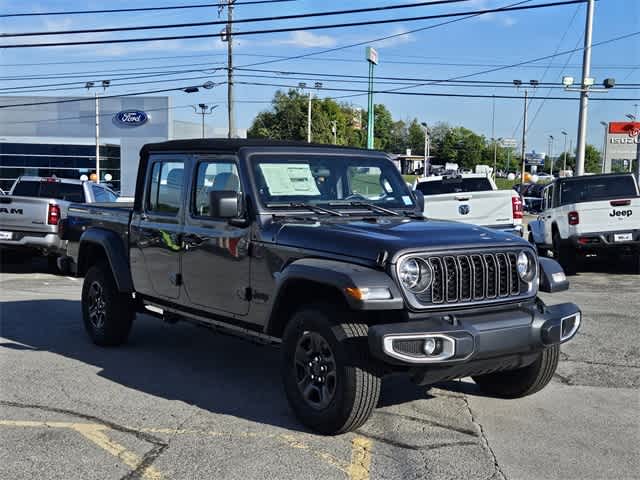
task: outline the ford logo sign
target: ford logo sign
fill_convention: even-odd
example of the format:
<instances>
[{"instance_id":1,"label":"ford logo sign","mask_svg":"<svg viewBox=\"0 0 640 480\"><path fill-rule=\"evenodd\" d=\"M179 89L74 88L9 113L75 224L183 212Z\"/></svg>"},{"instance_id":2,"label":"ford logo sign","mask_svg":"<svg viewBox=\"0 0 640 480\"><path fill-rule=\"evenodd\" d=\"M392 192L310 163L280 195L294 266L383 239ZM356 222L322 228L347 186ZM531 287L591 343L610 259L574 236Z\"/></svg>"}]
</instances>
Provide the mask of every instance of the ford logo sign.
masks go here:
<instances>
[{"instance_id":1,"label":"ford logo sign","mask_svg":"<svg viewBox=\"0 0 640 480\"><path fill-rule=\"evenodd\" d=\"M149 116L146 112L137 110L127 110L116 113L113 118L113 122L118 126L125 127L136 127L140 126L144 124L149 120Z\"/></svg>"},{"instance_id":2,"label":"ford logo sign","mask_svg":"<svg viewBox=\"0 0 640 480\"><path fill-rule=\"evenodd\" d=\"M459 208L459 213L462 215L466 215L470 213L470 206L465 204L466 205L460 205Z\"/></svg>"}]
</instances>

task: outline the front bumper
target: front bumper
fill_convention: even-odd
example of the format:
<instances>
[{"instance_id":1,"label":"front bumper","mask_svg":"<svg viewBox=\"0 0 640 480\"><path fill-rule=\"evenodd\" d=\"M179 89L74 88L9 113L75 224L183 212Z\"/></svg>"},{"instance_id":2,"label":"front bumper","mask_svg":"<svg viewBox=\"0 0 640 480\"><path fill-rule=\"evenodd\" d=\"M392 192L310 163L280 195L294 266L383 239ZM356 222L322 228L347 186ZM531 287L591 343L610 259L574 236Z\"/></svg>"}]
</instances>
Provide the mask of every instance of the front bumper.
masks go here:
<instances>
[{"instance_id":1,"label":"front bumper","mask_svg":"<svg viewBox=\"0 0 640 480\"><path fill-rule=\"evenodd\" d=\"M571 339L579 329L581 321L581 311L574 303L565 303L546 307L542 301L536 300L534 305L508 310L477 314L442 314L416 321L370 326L368 336L369 348L373 356L389 365L419 367L449 367L465 376L464 372L473 372L477 366L482 365L482 369L501 369L505 359L514 357L523 363L546 347L563 343ZM424 353L427 342L432 346L436 342L436 349L430 354Z\"/></svg>"}]
</instances>

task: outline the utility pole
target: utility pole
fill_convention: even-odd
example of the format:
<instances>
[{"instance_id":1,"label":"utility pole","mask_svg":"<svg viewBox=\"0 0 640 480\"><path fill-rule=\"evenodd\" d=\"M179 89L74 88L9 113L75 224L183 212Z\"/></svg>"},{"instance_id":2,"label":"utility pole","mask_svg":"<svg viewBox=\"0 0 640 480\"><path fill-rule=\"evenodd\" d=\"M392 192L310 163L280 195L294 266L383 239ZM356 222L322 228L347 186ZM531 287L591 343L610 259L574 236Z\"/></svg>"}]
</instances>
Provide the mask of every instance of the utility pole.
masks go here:
<instances>
[{"instance_id":1,"label":"utility pole","mask_svg":"<svg viewBox=\"0 0 640 480\"><path fill-rule=\"evenodd\" d=\"M337 121L335 120L334 119L331 123L332 127L332 131L334 140L334 145L337 145Z\"/></svg>"},{"instance_id":2,"label":"utility pole","mask_svg":"<svg viewBox=\"0 0 640 480\"><path fill-rule=\"evenodd\" d=\"M606 122L602 121L600 123L604 128L604 134L602 148L602 160L601 173L605 173L606 165L607 143L608 124Z\"/></svg>"},{"instance_id":3,"label":"utility pole","mask_svg":"<svg viewBox=\"0 0 640 480\"><path fill-rule=\"evenodd\" d=\"M584 171L586 144L586 137L588 110L589 87L592 82L588 81L590 77L591 59L592 32L595 0L587 0L587 6L586 23L585 28L583 58L582 81L580 96L579 122L578 127L577 142L576 165L576 176L584 175Z\"/></svg>"},{"instance_id":4,"label":"utility pole","mask_svg":"<svg viewBox=\"0 0 640 480\"><path fill-rule=\"evenodd\" d=\"M228 138L233 138L236 130L235 123L234 98L233 87L233 48L232 33L233 11L235 0L227 0L227 4L228 20L226 28L226 35L228 60L227 73L228 73L227 86L228 126Z\"/></svg>"},{"instance_id":5,"label":"utility pole","mask_svg":"<svg viewBox=\"0 0 640 480\"><path fill-rule=\"evenodd\" d=\"M311 121L312 103L312 99L313 93L310 89L309 91L308 100L308 108L307 135L307 139L308 143L311 143Z\"/></svg>"}]
</instances>

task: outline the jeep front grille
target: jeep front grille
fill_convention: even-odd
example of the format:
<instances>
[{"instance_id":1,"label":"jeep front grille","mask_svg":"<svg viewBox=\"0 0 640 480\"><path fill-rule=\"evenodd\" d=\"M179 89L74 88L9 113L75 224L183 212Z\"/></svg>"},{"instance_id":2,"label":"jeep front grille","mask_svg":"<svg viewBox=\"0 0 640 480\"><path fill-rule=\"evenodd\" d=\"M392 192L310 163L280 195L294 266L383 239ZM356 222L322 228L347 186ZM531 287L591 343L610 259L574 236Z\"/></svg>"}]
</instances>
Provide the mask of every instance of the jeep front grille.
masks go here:
<instances>
[{"instance_id":1,"label":"jeep front grille","mask_svg":"<svg viewBox=\"0 0 640 480\"><path fill-rule=\"evenodd\" d=\"M422 259L431 269L433 278L430 286L421 293L406 292L414 307L422 308L452 305L477 304L516 300L522 297L527 297L534 293L533 284L521 281L516 269L516 262L518 250L505 251L488 253L482 252L467 254L410 255Z\"/></svg>"}]
</instances>

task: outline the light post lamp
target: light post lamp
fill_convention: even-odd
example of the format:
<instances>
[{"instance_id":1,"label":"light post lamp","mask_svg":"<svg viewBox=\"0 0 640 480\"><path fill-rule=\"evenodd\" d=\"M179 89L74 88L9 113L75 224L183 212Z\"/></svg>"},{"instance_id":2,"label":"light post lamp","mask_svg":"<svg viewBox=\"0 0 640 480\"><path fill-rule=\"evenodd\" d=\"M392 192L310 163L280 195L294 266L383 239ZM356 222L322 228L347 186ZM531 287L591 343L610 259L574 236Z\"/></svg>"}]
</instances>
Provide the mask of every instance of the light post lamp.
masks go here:
<instances>
[{"instance_id":1,"label":"light post lamp","mask_svg":"<svg viewBox=\"0 0 640 480\"><path fill-rule=\"evenodd\" d=\"M100 121L99 98L97 90L94 94L95 100L95 146L96 168L96 183L100 183ZM103 91L106 91L106 88L110 86L110 80L102 80L99 84L103 87ZM87 81L85 86L88 90L96 86L95 82L91 81Z\"/></svg>"},{"instance_id":2,"label":"light post lamp","mask_svg":"<svg viewBox=\"0 0 640 480\"><path fill-rule=\"evenodd\" d=\"M210 106L201 102L198 106L200 108L200 112L195 105L191 105L195 113L201 115L202 120L201 124L202 132L202 138L205 138L205 115L209 115L213 114L213 110L219 106L215 105Z\"/></svg>"},{"instance_id":3,"label":"light post lamp","mask_svg":"<svg viewBox=\"0 0 640 480\"><path fill-rule=\"evenodd\" d=\"M421 122L421 127L423 128L425 136L424 149L423 175L424 177L428 176L430 169L430 141L429 130L426 122Z\"/></svg>"},{"instance_id":4,"label":"light post lamp","mask_svg":"<svg viewBox=\"0 0 640 480\"><path fill-rule=\"evenodd\" d=\"M524 99L523 122L522 136L521 147L521 180L524 184L524 180L526 168L526 161L525 157L526 143L527 110L528 106L528 89L524 87ZM534 90L539 84L539 80L530 80L529 83ZM513 84L514 84L518 90L523 84L522 80L513 80Z\"/></svg>"},{"instance_id":5,"label":"light post lamp","mask_svg":"<svg viewBox=\"0 0 640 480\"><path fill-rule=\"evenodd\" d=\"M608 125L605 121L600 121L600 123L604 128L603 146L602 149L602 158L601 173L605 173L606 160L607 148L607 139Z\"/></svg>"},{"instance_id":6,"label":"light post lamp","mask_svg":"<svg viewBox=\"0 0 640 480\"><path fill-rule=\"evenodd\" d=\"M369 66L368 85L368 112L367 135L367 149L374 149L374 125L375 117L374 113L373 90L373 83L374 65L378 65L378 53L373 47L366 47L366 58Z\"/></svg>"},{"instance_id":7,"label":"light post lamp","mask_svg":"<svg viewBox=\"0 0 640 480\"><path fill-rule=\"evenodd\" d=\"M554 162L553 157L554 141L554 137L553 135L549 135L549 148L550 168L550 173L553 177L553 172Z\"/></svg>"},{"instance_id":8,"label":"light post lamp","mask_svg":"<svg viewBox=\"0 0 640 480\"><path fill-rule=\"evenodd\" d=\"M561 132L564 137L563 156L563 170L566 171L566 167L567 151L566 149L567 145L567 137L568 135L566 131L564 130L561 131Z\"/></svg>"},{"instance_id":9,"label":"light post lamp","mask_svg":"<svg viewBox=\"0 0 640 480\"><path fill-rule=\"evenodd\" d=\"M630 121L635 122L636 118L636 116L632 114L628 113L630 114L626 114L625 117L629 119Z\"/></svg>"},{"instance_id":10,"label":"light post lamp","mask_svg":"<svg viewBox=\"0 0 640 480\"><path fill-rule=\"evenodd\" d=\"M311 133L312 111L312 102L313 92L309 89L308 100L307 125L307 142L311 144ZM299 82L298 87L303 91L306 89L307 85L305 82ZM323 86L322 82L315 82L314 85L317 90L321 89Z\"/></svg>"}]
</instances>

